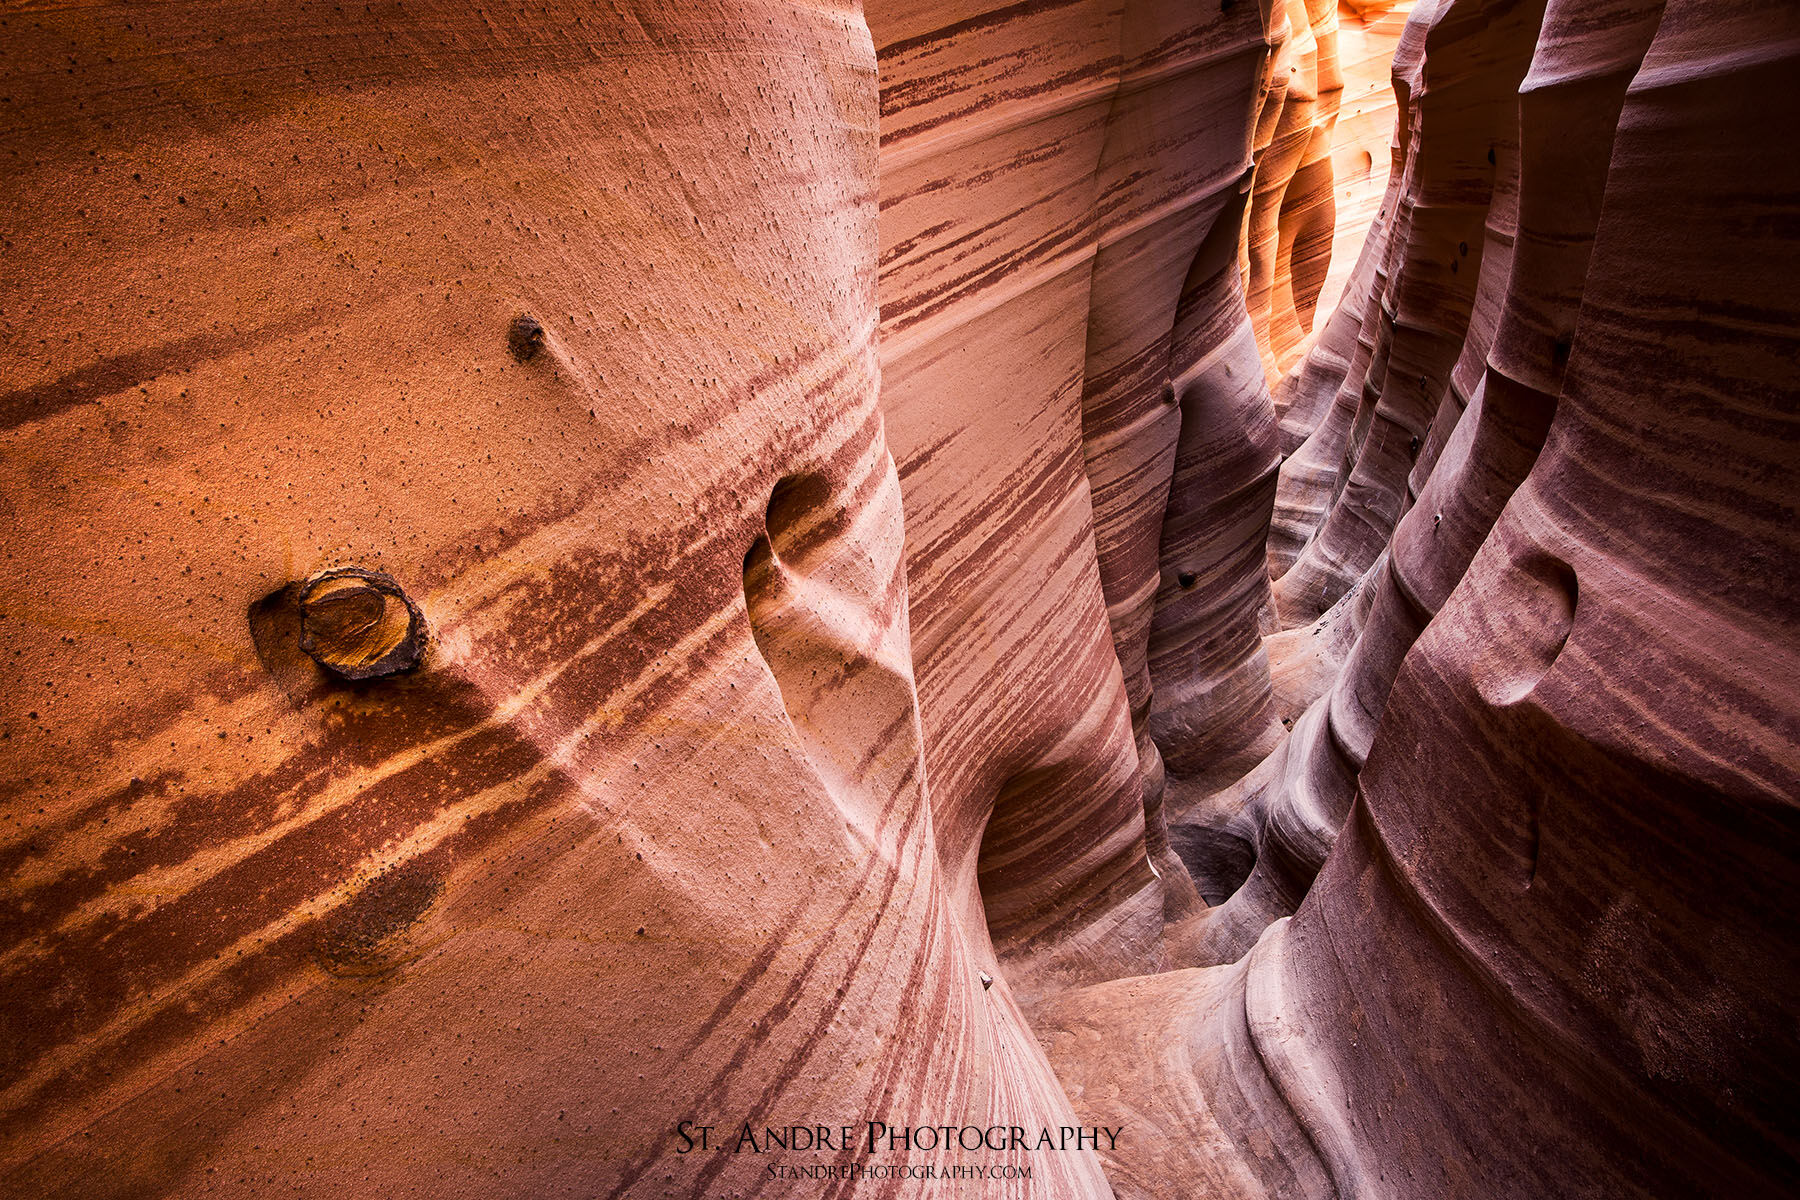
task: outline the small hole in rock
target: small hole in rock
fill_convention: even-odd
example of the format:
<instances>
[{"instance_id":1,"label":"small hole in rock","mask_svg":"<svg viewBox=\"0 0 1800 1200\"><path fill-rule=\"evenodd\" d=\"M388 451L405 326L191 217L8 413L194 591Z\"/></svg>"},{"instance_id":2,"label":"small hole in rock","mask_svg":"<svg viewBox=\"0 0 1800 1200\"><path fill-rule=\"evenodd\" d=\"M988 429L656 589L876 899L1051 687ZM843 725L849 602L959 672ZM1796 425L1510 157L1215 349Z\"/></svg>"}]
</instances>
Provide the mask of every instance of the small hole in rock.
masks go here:
<instances>
[{"instance_id":1,"label":"small hole in rock","mask_svg":"<svg viewBox=\"0 0 1800 1200\"><path fill-rule=\"evenodd\" d=\"M1197 889L1209 905L1216 906L1225 902L1249 877L1256 861L1256 846L1247 839L1223 829L1173 823L1169 828L1170 844L1194 880Z\"/></svg>"},{"instance_id":2,"label":"small hole in rock","mask_svg":"<svg viewBox=\"0 0 1800 1200\"><path fill-rule=\"evenodd\" d=\"M799 549L800 543L811 539L831 501L831 486L823 476L811 473L785 476L774 485L765 515L766 536L771 549L777 556L785 558Z\"/></svg>"}]
</instances>

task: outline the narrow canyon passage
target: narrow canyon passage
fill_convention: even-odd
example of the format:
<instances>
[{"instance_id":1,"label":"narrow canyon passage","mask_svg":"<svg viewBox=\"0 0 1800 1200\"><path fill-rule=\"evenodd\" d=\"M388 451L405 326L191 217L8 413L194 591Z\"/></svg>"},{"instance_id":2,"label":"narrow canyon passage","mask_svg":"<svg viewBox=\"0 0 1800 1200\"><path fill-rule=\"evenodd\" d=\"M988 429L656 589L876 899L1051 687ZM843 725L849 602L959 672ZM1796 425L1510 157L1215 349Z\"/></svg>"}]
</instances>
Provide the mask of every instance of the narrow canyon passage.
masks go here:
<instances>
[{"instance_id":1,"label":"narrow canyon passage","mask_svg":"<svg viewBox=\"0 0 1800 1200\"><path fill-rule=\"evenodd\" d=\"M651 0L252 6L178 0L0 12L0 546L15 583L1 603L0 1195L27 1197L332 1196L1658 1197L1800 1195L1800 932L1800 156L1800 9L1776 0Z\"/></svg>"}]
</instances>

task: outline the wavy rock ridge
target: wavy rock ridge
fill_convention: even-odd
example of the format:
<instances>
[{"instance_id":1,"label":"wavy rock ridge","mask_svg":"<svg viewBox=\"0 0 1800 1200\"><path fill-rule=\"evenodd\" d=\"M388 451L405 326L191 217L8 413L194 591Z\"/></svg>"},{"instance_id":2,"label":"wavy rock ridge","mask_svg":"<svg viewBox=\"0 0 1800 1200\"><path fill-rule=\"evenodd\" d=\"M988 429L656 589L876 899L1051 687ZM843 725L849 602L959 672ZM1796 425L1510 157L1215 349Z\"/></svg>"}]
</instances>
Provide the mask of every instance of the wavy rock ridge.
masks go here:
<instances>
[{"instance_id":1,"label":"wavy rock ridge","mask_svg":"<svg viewBox=\"0 0 1800 1200\"><path fill-rule=\"evenodd\" d=\"M1768 163L1765 142L1796 116L1794 13L1754 4L1643 3L1523 5L1453 1L1415 8L1394 69L1405 112L1390 195L1339 310L1286 391L1336 396L1281 472L1274 539L1276 634L1265 641L1303 711L1282 747L1220 803L1195 805L1192 838L1233 835L1253 843L1255 866L1244 885L1198 920L1190 961L1221 964L1062 993L1034 1018L1080 1111L1157 1126L1107 1163L1120 1194L1160 1195L1169 1177L1197 1178L1222 1195L1775 1195L1800 1187L1789 1092L1800 1064L1789 1011L1800 962L1784 909L1794 889L1800 722L1778 684L1800 641L1793 617L1795 472L1794 237L1764 235L1800 185L1792 159Z\"/></svg>"},{"instance_id":2,"label":"wavy rock ridge","mask_svg":"<svg viewBox=\"0 0 1800 1200\"><path fill-rule=\"evenodd\" d=\"M13 675L1 696L0 1191L48 1196L950 1194L962 1180L796 1181L728 1145L740 1124L1126 1128L1112 1146L982 1152L996 1196L1750 1195L1800 1190L1793 1116L1800 769L1796 302L1795 13L1757 0L1422 0L1416 5L1147 0L467 6L248 9L194 2L15 12L0 18L7 275L0 301L0 545L19 585L0 604ZM891 1159L938 1170L972 1160L938 1141Z\"/></svg>"}]
</instances>

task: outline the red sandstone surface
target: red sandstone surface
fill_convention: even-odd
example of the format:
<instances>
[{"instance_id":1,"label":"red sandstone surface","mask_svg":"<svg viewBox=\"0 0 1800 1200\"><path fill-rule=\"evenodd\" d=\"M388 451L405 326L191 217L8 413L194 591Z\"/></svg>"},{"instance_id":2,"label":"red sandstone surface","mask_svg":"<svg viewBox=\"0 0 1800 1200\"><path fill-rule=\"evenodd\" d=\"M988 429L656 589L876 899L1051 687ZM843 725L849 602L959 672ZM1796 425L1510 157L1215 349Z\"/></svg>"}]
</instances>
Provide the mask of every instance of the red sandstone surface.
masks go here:
<instances>
[{"instance_id":1,"label":"red sandstone surface","mask_svg":"<svg viewBox=\"0 0 1800 1200\"><path fill-rule=\"evenodd\" d=\"M1734 1196L1798 1193L1800 665L1800 278L1799 15L1769 0L1310 0L775 3L232 5L195 2L0 11L0 545L12 584L0 600L0 1195L105 1196ZM942 1138L868 1148L868 1124L981 1130L974 1152ZM775 1154L764 1129L809 1134Z\"/></svg>"}]
</instances>

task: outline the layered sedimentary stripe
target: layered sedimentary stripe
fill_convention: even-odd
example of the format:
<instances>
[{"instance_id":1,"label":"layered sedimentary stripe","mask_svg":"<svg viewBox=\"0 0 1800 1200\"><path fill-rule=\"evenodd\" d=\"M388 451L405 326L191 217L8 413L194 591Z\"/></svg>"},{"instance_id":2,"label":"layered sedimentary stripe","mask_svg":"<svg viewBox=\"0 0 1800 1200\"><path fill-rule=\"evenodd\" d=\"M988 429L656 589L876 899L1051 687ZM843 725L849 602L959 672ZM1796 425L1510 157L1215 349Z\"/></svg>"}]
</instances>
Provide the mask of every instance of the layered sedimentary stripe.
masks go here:
<instances>
[{"instance_id":1,"label":"layered sedimentary stripe","mask_svg":"<svg viewBox=\"0 0 1800 1200\"><path fill-rule=\"evenodd\" d=\"M1167 915L1181 917L1198 907L1198 898L1160 830L1160 753L1145 724L1153 695L1146 654L1154 601L1176 574L1158 559L1182 418L1175 380L1188 364L1173 340L1197 255L1206 242L1234 243L1241 228L1240 182L1249 166L1254 105L1267 68L1264 30L1257 11L1228 9L1200 14L1177 5L1128 5L1123 18L1124 73L1111 109L1098 180L1098 245L1091 279L1083 386L1083 451L1094 501L1096 549L1112 633L1130 699L1147 815L1168 891Z\"/></svg>"},{"instance_id":2,"label":"layered sedimentary stripe","mask_svg":"<svg viewBox=\"0 0 1800 1200\"><path fill-rule=\"evenodd\" d=\"M1357 410L1331 505L1319 529L1274 587L1276 608L1283 626L1301 625L1326 611L1374 563L1404 509L1408 476L1419 458L1469 326L1479 279L1484 223L1493 193L1499 145L1513 122L1513 95L1527 68L1543 6L1536 2L1478 5L1451 2L1432 14L1425 38L1424 64L1409 135L1418 149L1410 157L1392 238L1404 240L1384 304L1394 320L1378 387Z\"/></svg>"},{"instance_id":3,"label":"layered sedimentary stripe","mask_svg":"<svg viewBox=\"0 0 1800 1200\"><path fill-rule=\"evenodd\" d=\"M1415 6L1394 51L1391 82L1397 97L1396 119L1386 191L1338 307L1292 386L1277 389L1278 400L1285 401L1284 453L1274 508L1268 556L1271 577L1278 579L1287 572L1309 542L1332 504L1354 418L1385 376L1386 351L1392 335L1392 315L1384 304L1398 249L1404 245L1402 204L1407 190L1415 145L1416 107L1426 35L1437 4Z\"/></svg>"},{"instance_id":4,"label":"layered sedimentary stripe","mask_svg":"<svg viewBox=\"0 0 1800 1200\"><path fill-rule=\"evenodd\" d=\"M1260 645L1259 614L1269 598L1263 559L1278 458L1275 426L1251 328L1245 317L1234 250L1236 220L1219 223L1190 268L1177 327L1173 362L1185 364L1172 385L1181 413L1173 485L1161 532L1162 572L1149 639L1149 669L1155 687L1150 714L1151 733L1186 791L1208 791L1241 774L1272 746L1278 731L1271 711L1268 666Z\"/></svg>"},{"instance_id":5,"label":"layered sedimentary stripe","mask_svg":"<svg viewBox=\"0 0 1800 1200\"><path fill-rule=\"evenodd\" d=\"M26 587L0 605L18 680L4 699L7 885L0 895L0 1166L9 1195L324 1194L533 1195L780 1190L754 1156L678 1156L680 1121L1068 1124L1068 1109L1004 984L984 989L985 937L942 884L911 690L897 493L876 405L876 75L868 33L855 11L816 7L280 10L184 4L13 14L7 63L8 238L3 547ZM354 685L322 675L280 624L286 585L343 564L382 569L419 605L432 639L415 673ZM1103 1194L1091 1154L1046 1160L1014 1194ZM779 480L815 480L819 520L770 517ZM746 595L745 556L762 538L795 574ZM531 354L507 343L522 314L539 323Z\"/></svg>"},{"instance_id":6,"label":"layered sedimentary stripe","mask_svg":"<svg viewBox=\"0 0 1800 1200\"><path fill-rule=\"evenodd\" d=\"M958 907L974 928L988 928L1012 984L1031 995L1059 982L1159 967L1164 889L1145 854L1144 813L1131 722L1100 583L1081 424L1089 297L1104 210L1143 227L1184 208L1206 173L1171 174L1155 194L1132 191L1129 159L1115 161L1120 184L1103 204L1096 199L1110 112L1124 72L1134 90L1176 95L1213 48L1184 26L1134 52L1130 72L1122 66L1120 12L1085 2L989 7L875 5L870 12L882 81L881 236L883 408L905 495L914 651L936 827Z\"/></svg>"},{"instance_id":7,"label":"layered sedimentary stripe","mask_svg":"<svg viewBox=\"0 0 1800 1200\"><path fill-rule=\"evenodd\" d=\"M1372 737L1343 833L1295 917L1273 924L1239 963L1068 993L1040 1015L1040 1027L1078 1106L1095 1119L1123 1111L1115 1074L1167 1094L1158 1147L1121 1154L1113 1172L1125 1194L1156 1194L1153 1180L1190 1170L1224 1195L1623 1196L1784 1194L1798 1186L1791 1095L1800 1054L1785 1006L1800 965L1792 921L1800 730L1785 683L1800 653L1795 396L1800 395L1791 278L1800 265L1800 241L1786 223L1800 175L1767 148L1796 118L1800 25L1787 7L1671 1L1667 4L1552 5L1525 90L1517 253L1483 382L1375 576L1375 599L1323 734L1346 744ZM1436 612L1400 665L1377 725L1366 707L1414 621Z\"/></svg>"},{"instance_id":8,"label":"layered sedimentary stripe","mask_svg":"<svg viewBox=\"0 0 1800 1200\"><path fill-rule=\"evenodd\" d=\"M1319 107L1318 46L1305 5L1297 0L1283 0L1272 7L1269 36L1271 50L1267 87L1261 99L1254 139L1256 170L1248 218L1243 229L1243 247L1245 304L1271 379L1277 375L1276 356L1271 344L1278 324L1297 322L1290 305L1278 315L1277 304L1284 280L1280 276L1280 219L1287 191L1310 145Z\"/></svg>"},{"instance_id":9,"label":"layered sedimentary stripe","mask_svg":"<svg viewBox=\"0 0 1800 1200\"><path fill-rule=\"evenodd\" d=\"M1261 800L1268 830L1253 875L1221 911L1209 915L1202 961L1230 961L1243 954L1266 922L1292 911L1321 864L1352 803L1354 789L1403 657L1460 579L1501 510L1532 466L1550 425L1579 305L1579 282L1586 270L1620 104L1661 12L1660 1L1611 7L1551 5L1522 92L1519 135L1502 142L1502 165L1522 154L1523 178L1517 166L1498 175L1475 317L1432 433L1447 425L1448 446L1369 581L1369 611L1330 689L1297 724ZM1485 371L1471 389L1466 365L1477 352L1487 357ZM1491 307L1480 299L1491 291L1504 293ZM1475 399L1463 413L1460 398L1471 390ZM1513 212L1521 251L1513 254Z\"/></svg>"},{"instance_id":10,"label":"layered sedimentary stripe","mask_svg":"<svg viewBox=\"0 0 1800 1200\"><path fill-rule=\"evenodd\" d=\"M1281 200L1270 319L1269 364L1277 379L1291 366L1314 323L1319 297L1330 271L1336 221L1334 130L1344 90L1344 80L1339 59L1339 38L1336 5L1329 0L1308 0L1304 4L1289 2L1289 12L1299 45L1310 37L1313 49L1301 55L1301 76L1314 93L1307 140Z\"/></svg>"}]
</instances>

